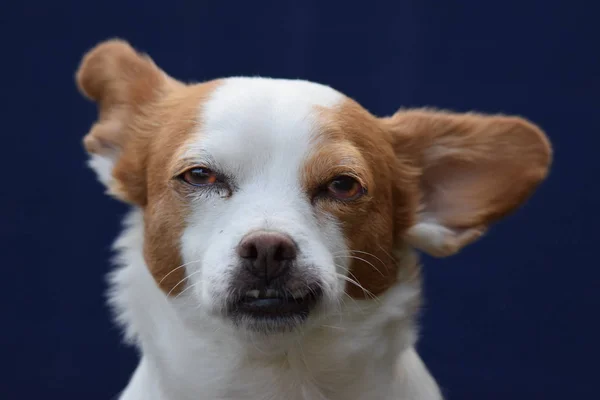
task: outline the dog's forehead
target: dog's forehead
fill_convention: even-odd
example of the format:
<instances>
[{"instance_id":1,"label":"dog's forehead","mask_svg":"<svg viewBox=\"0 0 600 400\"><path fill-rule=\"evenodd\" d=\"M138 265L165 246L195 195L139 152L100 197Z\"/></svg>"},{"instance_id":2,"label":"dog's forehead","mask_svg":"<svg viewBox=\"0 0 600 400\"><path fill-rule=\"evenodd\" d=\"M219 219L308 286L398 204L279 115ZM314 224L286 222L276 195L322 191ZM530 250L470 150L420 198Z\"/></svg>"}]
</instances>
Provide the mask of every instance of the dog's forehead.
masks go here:
<instances>
[{"instance_id":1,"label":"dog's forehead","mask_svg":"<svg viewBox=\"0 0 600 400\"><path fill-rule=\"evenodd\" d=\"M185 152L189 155L206 155L222 168L237 174L243 174L267 166L285 165L289 168L299 164L307 155L315 145L314 138L322 132L323 122L319 112L320 108L333 108L341 104L347 97L329 87L307 81L258 78L230 78L223 81L199 108L200 124Z\"/></svg>"}]
</instances>

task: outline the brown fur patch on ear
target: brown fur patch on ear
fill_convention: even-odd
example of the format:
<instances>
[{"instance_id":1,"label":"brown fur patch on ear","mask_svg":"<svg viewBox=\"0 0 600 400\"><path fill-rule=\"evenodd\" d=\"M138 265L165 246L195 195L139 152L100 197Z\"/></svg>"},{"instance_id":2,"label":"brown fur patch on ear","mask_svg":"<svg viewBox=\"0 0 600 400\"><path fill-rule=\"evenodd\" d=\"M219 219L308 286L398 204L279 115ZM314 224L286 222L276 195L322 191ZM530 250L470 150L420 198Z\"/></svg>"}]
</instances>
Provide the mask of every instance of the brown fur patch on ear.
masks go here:
<instances>
[{"instance_id":1,"label":"brown fur patch on ear","mask_svg":"<svg viewBox=\"0 0 600 400\"><path fill-rule=\"evenodd\" d=\"M158 101L172 90L186 86L171 78L158 68L148 56L138 53L126 42L115 39L101 43L87 53L83 58L76 75L76 81L80 90L85 96L98 103L99 109L99 118L84 139L84 146L89 153L99 155L108 160L112 167L112 179L108 184L109 193L126 202L144 206L146 199L145 165L147 138L157 129L149 124L153 123L149 116L158 111Z\"/></svg>"},{"instance_id":2,"label":"brown fur patch on ear","mask_svg":"<svg viewBox=\"0 0 600 400\"><path fill-rule=\"evenodd\" d=\"M92 100L100 103L103 108L118 105L124 105L144 103L152 99L153 95L153 90L161 85L164 75L148 56L137 53L129 44L121 40L115 39L101 43L87 53L83 58L76 75L76 82L82 93Z\"/></svg>"},{"instance_id":3,"label":"brown fur patch on ear","mask_svg":"<svg viewBox=\"0 0 600 400\"><path fill-rule=\"evenodd\" d=\"M194 139L202 126L202 106L221 83L217 80L195 85L185 85L171 78L162 71L146 56L139 54L123 41L115 40L100 44L86 55L77 74L77 83L84 94L99 103L100 118L83 141L89 153L110 159L112 179L109 186L110 193L122 200L142 207L144 216L144 259L157 285L165 294L176 295L186 288L187 283L180 249L181 239L190 210L185 195L175 189L173 165L177 163L189 140Z\"/></svg>"},{"instance_id":4,"label":"brown fur patch on ear","mask_svg":"<svg viewBox=\"0 0 600 400\"><path fill-rule=\"evenodd\" d=\"M421 206L419 222L426 223L414 231L419 234L418 241L434 253L448 256L473 240L457 240L462 237L475 238L488 226L516 209L528 199L547 175L552 156L551 146L545 134L536 126L521 118L497 115L493 116L472 113L460 114L427 110L398 111L393 117L382 120L394 137L395 153L403 157L412 156L421 172L420 184ZM424 233L430 236L433 242L424 244Z\"/></svg>"}]
</instances>

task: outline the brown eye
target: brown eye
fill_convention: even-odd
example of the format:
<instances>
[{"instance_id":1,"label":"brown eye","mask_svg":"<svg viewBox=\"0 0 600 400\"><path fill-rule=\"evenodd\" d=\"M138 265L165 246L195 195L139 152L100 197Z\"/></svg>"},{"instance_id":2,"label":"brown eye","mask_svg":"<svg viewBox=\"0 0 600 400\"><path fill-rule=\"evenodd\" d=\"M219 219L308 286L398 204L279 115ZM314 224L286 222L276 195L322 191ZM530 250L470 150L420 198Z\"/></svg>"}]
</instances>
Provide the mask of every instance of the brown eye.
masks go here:
<instances>
[{"instance_id":1,"label":"brown eye","mask_svg":"<svg viewBox=\"0 0 600 400\"><path fill-rule=\"evenodd\" d=\"M357 180L349 176L339 176L332 180L329 184L327 188L329 194L337 199L342 200L353 200L359 197L364 194L365 190Z\"/></svg>"},{"instance_id":2,"label":"brown eye","mask_svg":"<svg viewBox=\"0 0 600 400\"><path fill-rule=\"evenodd\" d=\"M200 167L196 167L188 170L179 176L182 180L191 185L198 186L202 186L214 184L217 180L216 174L212 171L206 168Z\"/></svg>"}]
</instances>

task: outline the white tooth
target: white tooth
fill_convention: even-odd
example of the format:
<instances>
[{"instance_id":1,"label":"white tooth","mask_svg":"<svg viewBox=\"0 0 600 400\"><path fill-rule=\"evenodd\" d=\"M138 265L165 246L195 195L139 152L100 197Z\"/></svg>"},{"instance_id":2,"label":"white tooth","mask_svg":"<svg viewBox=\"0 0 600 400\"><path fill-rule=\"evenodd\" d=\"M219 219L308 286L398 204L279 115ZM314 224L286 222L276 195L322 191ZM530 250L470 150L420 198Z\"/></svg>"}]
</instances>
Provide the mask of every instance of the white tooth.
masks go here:
<instances>
[{"instance_id":1,"label":"white tooth","mask_svg":"<svg viewBox=\"0 0 600 400\"><path fill-rule=\"evenodd\" d=\"M259 290L249 290L251 291L247 291L246 294L247 297L251 297L258 298L259 296Z\"/></svg>"},{"instance_id":2,"label":"white tooth","mask_svg":"<svg viewBox=\"0 0 600 400\"><path fill-rule=\"evenodd\" d=\"M273 289L267 289L266 292L266 297L276 297L278 292Z\"/></svg>"},{"instance_id":3,"label":"white tooth","mask_svg":"<svg viewBox=\"0 0 600 400\"><path fill-rule=\"evenodd\" d=\"M292 293L292 297L296 299L300 299L304 297L304 295L303 291L299 290L297 290Z\"/></svg>"}]
</instances>

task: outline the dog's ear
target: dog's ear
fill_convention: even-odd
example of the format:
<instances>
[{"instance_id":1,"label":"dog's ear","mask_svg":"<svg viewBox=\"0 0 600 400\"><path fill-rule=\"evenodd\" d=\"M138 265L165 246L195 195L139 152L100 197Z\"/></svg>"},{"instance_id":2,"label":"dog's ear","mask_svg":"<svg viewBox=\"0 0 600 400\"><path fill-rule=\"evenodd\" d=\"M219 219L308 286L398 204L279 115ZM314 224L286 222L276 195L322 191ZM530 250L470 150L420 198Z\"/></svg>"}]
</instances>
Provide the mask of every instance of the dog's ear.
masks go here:
<instances>
[{"instance_id":1,"label":"dog's ear","mask_svg":"<svg viewBox=\"0 0 600 400\"><path fill-rule=\"evenodd\" d=\"M126 42L114 39L101 43L87 53L83 58L76 75L76 81L80 90L84 95L98 104L99 115L98 119L84 139L84 145L91 157L89 164L96 172L101 182L107 186L109 193L126 202L143 205L146 198L145 167L145 152L143 148L147 143L143 136L150 134L150 130L144 127L144 116L151 115L156 102L175 86L181 84L168 76L154 64L150 57L138 53Z\"/></svg>"},{"instance_id":2,"label":"dog's ear","mask_svg":"<svg viewBox=\"0 0 600 400\"><path fill-rule=\"evenodd\" d=\"M392 133L395 153L404 160L410 159L418 171L420 206L416 222L406 233L405 240L413 246L434 256L441 257L452 255L481 236L491 224L513 211L524 202L547 175L551 161L551 145L543 132L533 124L517 117L485 115L471 113L459 114L428 110L401 110L393 116L383 119L384 126Z\"/></svg>"}]
</instances>

